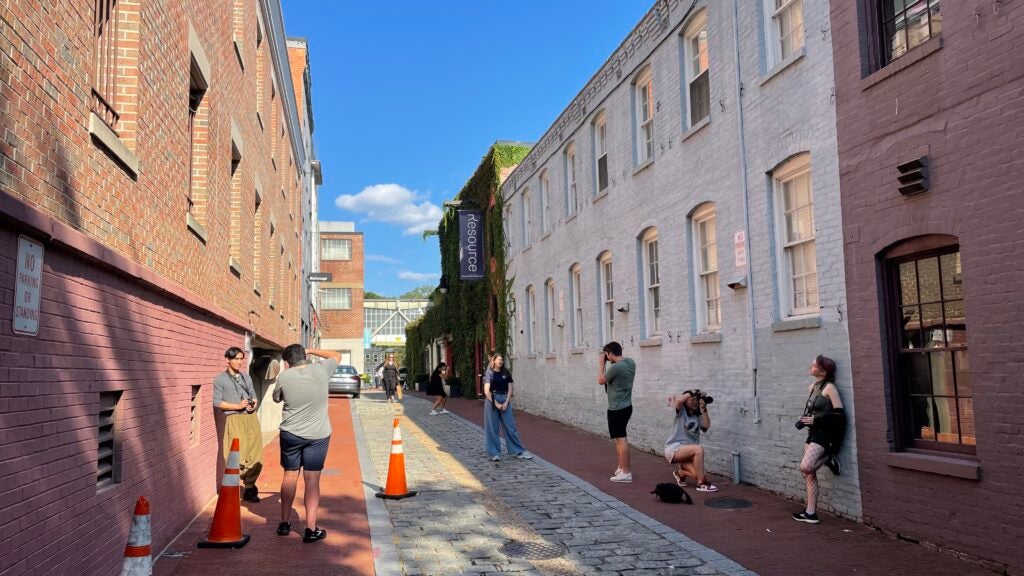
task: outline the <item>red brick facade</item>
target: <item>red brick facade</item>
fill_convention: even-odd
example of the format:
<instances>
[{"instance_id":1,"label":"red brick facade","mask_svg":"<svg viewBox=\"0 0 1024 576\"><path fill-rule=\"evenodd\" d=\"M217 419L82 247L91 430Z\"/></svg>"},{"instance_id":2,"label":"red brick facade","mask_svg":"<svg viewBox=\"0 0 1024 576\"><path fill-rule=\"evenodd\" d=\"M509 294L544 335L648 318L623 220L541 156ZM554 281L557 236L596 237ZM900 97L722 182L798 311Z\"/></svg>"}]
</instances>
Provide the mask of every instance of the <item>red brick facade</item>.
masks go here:
<instances>
[{"instance_id":1,"label":"red brick facade","mask_svg":"<svg viewBox=\"0 0 1024 576\"><path fill-rule=\"evenodd\" d=\"M211 382L224 365L223 352L229 346L281 347L298 340L302 262L300 171L288 127L294 124L292 80L284 50L278 3L260 0L116 2L117 46L106 69L97 59L106 47L93 33L97 7L109 6L109 0L16 4L0 7L0 283L0 574L112 574L120 564L134 499L146 494L153 509L153 550L158 553L213 495L219 474ZM43 243L45 249L40 327L37 337L12 334L14 274L19 233ZM115 428L120 481L98 488L100 394L120 391ZM207 86L190 125L190 77L195 85L197 71Z\"/></svg>"},{"instance_id":2,"label":"red brick facade","mask_svg":"<svg viewBox=\"0 0 1024 576\"><path fill-rule=\"evenodd\" d=\"M1024 527L1020 479L1024 474L1024 395L1020 375L1024 370L1024 354L1019 343L1024 316L1018 292L1024 283L1024 233L1021 229L1024 122L1024 5L1004 2L941 2L941 32L882 67L872 63L876 26L869 24L875 2L832 0L831 11L849 318L855 392L857 445L865 522L906 538L932 543L973 557L1014 574L1024 574ZM957 371L957 392L973 396L958 406L959 426L936 428L915 423L913 411L898 408L911 385L896 366L908 352L915 353L913 338L900 340L925 324L909 306L903 319L897 317L895 300L914 291L900 290L894 266L912 256L921 257L957 249L960 255L949 290L964 299L945 310L945 325L958 324L945 340L969 359ZM930 190L906 197L898 191L897 165L925 156L929 159ZM947 449L960 435L965 439L958 450ZM932 381L941 372L932 364ZM966 322L966 343L960 339Z\"/></svg>"},{"instance_id":3,"label":"red brick facade","mask_svg":"<svg viewBox=\"0 0 1024 576\"><path fill-rule=\"evenodd\" d=\"M363 339L365 321L363 308L364 294L364 237L362 232L321 232L320 237L321 241L329 239L347 239L351 241L351 260L326 260L321 252L320 271L333 274L332 282L320 284L320 290L333 288L351 288L351 308L346 310L329 309L321 305L322 329L322 339Z\"/></svg>"}]
</instances>

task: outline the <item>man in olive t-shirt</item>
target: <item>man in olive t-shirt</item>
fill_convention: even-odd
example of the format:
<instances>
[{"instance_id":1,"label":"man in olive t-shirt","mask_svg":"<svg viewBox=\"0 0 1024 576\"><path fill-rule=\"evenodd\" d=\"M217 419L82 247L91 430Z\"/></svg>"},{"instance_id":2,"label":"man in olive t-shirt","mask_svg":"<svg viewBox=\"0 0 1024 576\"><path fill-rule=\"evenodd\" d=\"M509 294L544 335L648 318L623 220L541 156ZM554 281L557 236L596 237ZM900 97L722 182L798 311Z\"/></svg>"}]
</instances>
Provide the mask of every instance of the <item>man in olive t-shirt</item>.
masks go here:
<instances>
[{"instance_id":1,"label":"man in olive t-shirt","mask_svg":"<svg viewBox=\"0 0 1024 576\"><path fill-rule=\"evenodd\" d=\"M608 410L607 414L609 433L615 443L618 467L610 480L614 482L630 483L632 479L626 429L632 413L631 395L636 371L636 365L634 359L623 357L621 344L613 341L604 346L599 361L598 384L605 386L608 399ZM609 361L613 364L606 368Z\"/></svg>"}]
</instances>

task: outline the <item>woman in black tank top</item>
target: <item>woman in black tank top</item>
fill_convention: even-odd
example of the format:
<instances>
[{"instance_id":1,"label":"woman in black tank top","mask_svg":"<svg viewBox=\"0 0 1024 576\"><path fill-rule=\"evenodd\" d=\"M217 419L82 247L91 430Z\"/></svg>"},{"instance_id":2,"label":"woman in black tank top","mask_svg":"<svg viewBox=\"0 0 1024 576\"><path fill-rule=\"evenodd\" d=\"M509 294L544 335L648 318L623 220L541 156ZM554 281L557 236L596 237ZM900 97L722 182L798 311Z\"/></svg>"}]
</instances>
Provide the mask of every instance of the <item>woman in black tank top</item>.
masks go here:
<instances>
[{"instance_id":1,"label":"woman in black tank top","mask_svg":"<svg viewBox=\"0 0 1024 576\"><path fill-rule=\"evenodd\" d=\"M845 428L845 419L842 402L834 382L836 366L832 359L820 355L809 365L808 373L816 379L809 387L809 393L803 415L795 426L799 428L808 427L808 434L800 467L806 483L807 493L806 509L792 515L795 520L810 523L819 523L816 511L819 488L816 472L828 461L833 472L838 474L839 466L834 458L841 441L841 430Z\"/></svg>"}]
</instances>

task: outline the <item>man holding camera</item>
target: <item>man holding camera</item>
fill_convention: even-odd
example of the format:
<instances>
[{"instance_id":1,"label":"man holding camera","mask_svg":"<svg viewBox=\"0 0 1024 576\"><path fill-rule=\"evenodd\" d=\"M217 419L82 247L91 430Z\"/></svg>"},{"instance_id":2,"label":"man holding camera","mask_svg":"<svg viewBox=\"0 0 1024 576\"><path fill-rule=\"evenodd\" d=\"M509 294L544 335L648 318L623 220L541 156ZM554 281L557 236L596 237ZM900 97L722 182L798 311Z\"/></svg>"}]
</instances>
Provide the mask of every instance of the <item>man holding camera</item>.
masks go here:
<instances>
[{"instance_id":1,"label":"man holding camera","mask_svg":"<svg viewBox=\"0 0 1024 576\"><path fill-rule=\"evenodd\" d=\"M686 477L696 480L696 490L702 492L715 492L719 489L707 481L704 468L704 450L700 443L700 434L707 431L711 424L707 407L714 399L695 388L678 396L671 396L668 401L674 408L676 412L672 434L665 443L664 454L669 463L678 464L678 470L672 471L677 483L681 487L686 486Z\"/></svg>"},{"instance_id":2,"label":"man holding camera","mask_svg":"<svg viewBox=\"0 0 1024 576\"><path fill-rule=\"evenodd\" d=\"M237 347L231 347L225 353L227 369L214 379L213 405L225 415L224 433L222 438L224 459L228 458L233 438L238 438L240 442L239 465L240 479L244 486L243 499L257 504L260 500L256 483L262 468L262 454L263 450L262 435L259 419L255 412L257 405L256 395L251 377L240 371L245 362L245 352Z\"/></svg>"},{"instance_id":3,"label":"man holding camera","mask_svg":"<svg viewBox=\"0 0 1024 576\"><path fill-rule=\"evenodd\" d=\"M609 479L613 482L630 483L632 479L626 429L632 413L631 396L636 370L635 360L623 357L621 344L613 341L605 345L601 353L599 361L598 384L605 386L608 399L608 409L607 414L609 433L615 444L618 465L614 475ZM612 365L606 368L609 361Z\"/></svg>"}]
</instances>

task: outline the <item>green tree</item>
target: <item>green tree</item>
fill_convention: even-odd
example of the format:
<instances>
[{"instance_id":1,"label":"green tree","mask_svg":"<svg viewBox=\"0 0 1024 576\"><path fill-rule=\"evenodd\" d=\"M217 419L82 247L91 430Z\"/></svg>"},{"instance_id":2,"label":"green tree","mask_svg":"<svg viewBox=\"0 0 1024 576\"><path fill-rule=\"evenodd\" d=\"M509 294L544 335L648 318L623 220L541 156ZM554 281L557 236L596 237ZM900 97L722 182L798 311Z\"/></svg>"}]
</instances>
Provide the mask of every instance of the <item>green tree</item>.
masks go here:
<instances>
[{"instance_id":1,"label":"green tree","mask_svg":"<svg viewBox=\"0 0 1024 576\"><path fill-rule=\"evenodd\" d=\"M401 295L400 299L429 299L435 288L433 285L422 285Z\"/></svg>"},{"instance_id":2,"label":"green tree","mask_svg":"<svg viewBox=\"0 0 1024 576\"><path fill-rule=\"evenodd\" d=\"M388 297L380 295L374 292L370 291L364 291L364 299L388 299Z\"/></svg>"}]
</instances>

